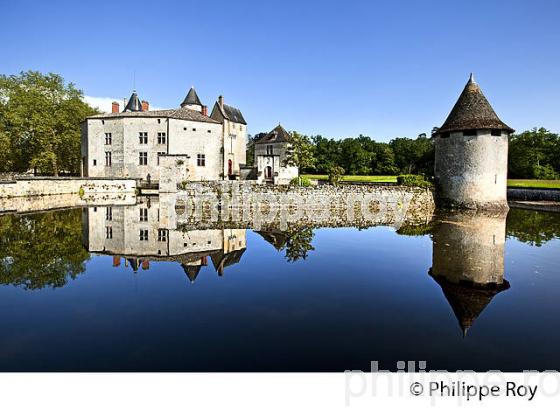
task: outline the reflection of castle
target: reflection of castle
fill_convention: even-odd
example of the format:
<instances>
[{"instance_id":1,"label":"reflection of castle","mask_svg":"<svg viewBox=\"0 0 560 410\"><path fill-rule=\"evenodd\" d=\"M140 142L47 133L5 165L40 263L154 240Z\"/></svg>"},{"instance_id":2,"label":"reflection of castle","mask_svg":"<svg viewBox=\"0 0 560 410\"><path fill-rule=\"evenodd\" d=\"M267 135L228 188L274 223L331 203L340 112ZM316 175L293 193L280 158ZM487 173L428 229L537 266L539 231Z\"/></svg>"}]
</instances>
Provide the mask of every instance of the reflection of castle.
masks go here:
<instances>
[{"instance_id":1,"label":"reflection of castle","mask_svg":"<svg viewBox=\"0 0 560 410\"><path fill-rule=\"evenodd\" d=\"M225 268L240 261L246 247L246 229L179 230L171 221L175 218L169 218L169 210L163 207L157 199L148 200L133 206L103 207L92 207L83 209L83 216L84 245L89 252L114 255L113 266L120 266L121 257L125 257L125 264L130 265L135 272L140 267L148 270L150 261L174 261L180 263L191 281L195 280L202 266L207 266L209 258L220 276Z\"/></svg>"},{"instance_id":2,"label":"reflection of castle","mask_svg":"<svg viewBox=\"0 0 560 410\"><path fill-rule=\"evenodd\" d=\"M433 230L433 265L429 273L441 287L444 294L454 312L465 335L474 322L496 294L509 288L509 283L504 278L504 253L506 218L506 213L490 215L465 214L461 213L444 216Z\"/></svg>"}]
</instances>

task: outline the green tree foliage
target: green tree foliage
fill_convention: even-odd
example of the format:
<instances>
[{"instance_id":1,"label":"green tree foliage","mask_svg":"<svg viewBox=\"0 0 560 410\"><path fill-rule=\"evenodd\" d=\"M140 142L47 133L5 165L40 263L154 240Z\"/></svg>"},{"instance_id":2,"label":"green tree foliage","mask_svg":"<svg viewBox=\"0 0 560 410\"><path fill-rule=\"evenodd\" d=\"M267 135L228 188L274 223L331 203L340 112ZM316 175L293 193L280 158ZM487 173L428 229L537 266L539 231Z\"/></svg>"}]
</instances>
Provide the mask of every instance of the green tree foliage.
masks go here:
<instances>
[{"instance_id":1,"label":"green tree foliage","mask_svg":"<svg viewBox=\"0 0 560 410\"><path fill-rule=\"evenodd\" d=\"M330 183L335 186L339 184L344 174L344 170L342 167L338 166L334 166L329 169L328 176L329 183Z\"/></svg>"},{"instance_id":2,"label":"green tree foliage","mask_svg":"<svg viewBox=\"0 0 560 410\"><path fill-rule=\"evenodd\" d=\"M249 166L254 166L254 137L250 135L248 135L248 140L246 146L246 165Z\"/></svg>"},{"instance_id":3,"label":"green tree foliage","mask_svg":"<svg viewBox=\"0 0 560 410\"><path fill-rule=\"evenodd\" d=\"M541 212L529 210L517 209L512 209L508 212L507 219L507 223L506 228L508 237L515 237L520 241L538 247L551 240L560 238L560 214L549 212Z\"/></svg>"},{"instance_id":4,"label":"green tree foliage","mask_svg":"<svg viewBox=\"0 0 560 410\"><path fill-rule=\"evenodd\" d=\"M316 160L314 154L314 148L309 137L298 133L294 131L291 134L292 140L290 149L287 153L287 157L285 161L285 165L297 166L301 172L313 170L315 165Z\"/></svg>"},{"instance_id":5,"label":"green tree foliage","mask_svg":"<svg viewBox=\"0 0 560 410\"><path fill-rule=\"evenodd\" d=\"M285 256L288 262L294 262L301 259L305 260L308 256L308 252L315 249L312 245L312 240L314 236L313 230L309 227L304 229L300 229L287 232L288 239L285 248Z\"/></svg>"},{"instance_id":6,"label":"green tree foliage","mask_svg":"<svg viewBox=\"0 0 560 410\"><path fill-rule=\"evenodd\" d=\"M32 168L44 173L57 175L61 172L79 173L81 159L80 150L80 123L88 116L98 112L83 101L83 93L71 83L66 83L62 77L54 73L44 74L34 71L27 71L18 75L0 76L0 148L8 154L10 160L2 165L14 171L24 172Z\"/></svg>"},{"instance_id":7,"label":"green tree foliage","mask_svg":"<svg viewBox=\"0 0 560 410\"><path fill-rule=\"evenodd\" d=\"M531 178L546 179L558 179L560 172L560 136L540 127L510 137L508 165L510 178L533 179Z\"/></svg>"},{"instance_id":8,"label":"green tree foliage","mask_svg":"<svg viewBox=\"0 0 560 410\"><path fill-rule=\"evenodd\" d=\"M85 270L84 263L90 257L82 244L81 210L76 210L45 213L25 216L11 215L0 217L0 283L20 286L26 289L39 289L47 287L55 288L64 286L69 278L73 279Z\"/></svg>"}]
</instances>

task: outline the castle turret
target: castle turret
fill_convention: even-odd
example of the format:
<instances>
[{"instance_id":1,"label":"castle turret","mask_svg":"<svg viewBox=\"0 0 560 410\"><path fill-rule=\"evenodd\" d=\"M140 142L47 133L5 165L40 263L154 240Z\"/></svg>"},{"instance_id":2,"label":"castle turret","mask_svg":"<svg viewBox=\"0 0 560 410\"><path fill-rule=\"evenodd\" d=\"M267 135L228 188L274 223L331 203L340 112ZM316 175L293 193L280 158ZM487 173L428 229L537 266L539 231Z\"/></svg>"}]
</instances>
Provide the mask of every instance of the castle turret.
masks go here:
<instances>
[{"instance_id":1,"label":"castle turret","mask_svg":"<svg viewBox=\"0 0 560 410\"><path fill-rule=\"evenodd\" d=\"M136 90L133 90L133 92L124 109L123 112L138 112L143 111L142 106L142 104L136 92Z\"/></svg>"},{"instance_id":2,"label":"castle turret","mask_svg":"<svg viewBox=\"0 0 560 410\"><path fill-rule=\"evenodd\" d=\"M187 95L181 104L181 108L186 108L194 110L200 112L202 112L203 108L203 105L200 100L194 88L195 87L191 87Z\"/></svg>"},{"instance_id":3,"label":"castle turret","mask_svg":"<svg viewBox=\"0 0 560 410\"><path fill-rule=\"evenodd\" d=\"M506 193L507 177L508 137L514 130L500 120L487 100L471 74L470 78L460 96L443 125L434 133L435 155L435 181L439 206L476 209L508 209Z\"/></svg>"}]
</instances>

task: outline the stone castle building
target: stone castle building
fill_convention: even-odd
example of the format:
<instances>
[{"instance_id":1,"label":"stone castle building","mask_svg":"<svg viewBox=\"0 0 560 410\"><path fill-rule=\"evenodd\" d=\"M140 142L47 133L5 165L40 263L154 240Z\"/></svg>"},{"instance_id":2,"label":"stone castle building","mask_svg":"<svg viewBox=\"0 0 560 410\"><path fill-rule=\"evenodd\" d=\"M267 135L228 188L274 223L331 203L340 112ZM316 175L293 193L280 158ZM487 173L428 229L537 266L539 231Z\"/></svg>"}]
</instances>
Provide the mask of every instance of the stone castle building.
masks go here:
<instances>
[{"instance_id":1,"label":"stone castle building","mask_svg":"<svg viewBox=\"0 0 560 410\"><path fill-rule=\"evenodd\" d=\"M206 106L202 104L195 90L192 87L178 109L150 110L148 102L141 100L134 91L124 109L121 113L119 104L114 101L112 112L88 117L82 124L82 176L97 177L131 178L158 181L160 177L161 163L165 161L169 164L171 158L179 158L173 161L179 173L194 181L208 180L235 179L239 178L240 168L246 161L246 146L247 124L240 110L225 104L222 95L218 98L209 116Z\"/></svg>"},{"instance_id":2,"label":"stone castle building","mask_svg":"<svg viewBox=\"0 0 560 410\"><path fill-rule=\"evenodd\" d=\"M256 168L257 180L260 183L267 183L279 185L285 184L289 184L291 180L299 175L298 167L288 163L288 158L289 152L292 147L292 136L280 124L268 133L263 133L256 136L254 143L254 155Z\"/></svg>"},{"instance_id":3,"label":"stone castle building","mask_svg":"<svg viewBox=\"0 0 560 410\"><path fill-rule=\"evenodd\" d=\"M507 173L508 141L509 135L515 131L499 119L471 74L470 78L459 98L443 125L434 133L435 159L435 182L438 201L440 206L480 209L507 209Z\"/></svg>"},{"instance_id":4,"label":"stone castle building","mask_svg":"<svg viewBox=\"0 0 560 410\"><path fill-rule=\"evenodd\" d=\"M195 280L201 269L211 263L220 277L227 267L239 262L246 248L246 229L212 229L182 230L177 227L174 209L170 209L166 200L155 198L141 201L135 205L90 207L82 209L82 224L84 245L88 252L113 256L113 266L119 266L122 258L135 272L140 266L144 270L149 269L150 262L165 261L176 262L180 264L191 282Z\"/></svg>"}]
</instances>

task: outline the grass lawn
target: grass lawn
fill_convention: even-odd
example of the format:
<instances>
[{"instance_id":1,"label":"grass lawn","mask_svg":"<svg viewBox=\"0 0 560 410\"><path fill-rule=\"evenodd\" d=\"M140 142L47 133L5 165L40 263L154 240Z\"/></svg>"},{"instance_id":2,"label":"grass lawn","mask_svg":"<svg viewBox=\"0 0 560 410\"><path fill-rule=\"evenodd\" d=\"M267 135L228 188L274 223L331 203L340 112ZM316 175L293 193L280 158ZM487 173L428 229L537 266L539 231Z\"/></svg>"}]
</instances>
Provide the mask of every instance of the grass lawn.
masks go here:
<instances>
[{"instance_id":1,"label":"grass lawn","mask_svg":"<svg viewBox=\"0 0 560 410\"><path fill-rule=\"evenodd\" d=\"M560 180L533 180L512 179L508 180L508 187L518 187L541 188L551 188L560 189ZM355 182L391 182L395 183L397 178L396 176L377 176L345 175L343 178L344 181ZM308 174L303 176L305 176L311 179L324 180L328 179L328 175L316 175Z\"/></svg>"},{"instance_id":2,"label":"grass lawn","mask_svg":"<svg viewBox=\"0 0 560 410\"><path fill-rule=\"evenodd\" d=\"M355 182L391 182L396 183L397 179L397 176L380 176L376 175L372 176L352 175L346 175L342 177L344 181ZM323 180L327 180L329 176L325 175L315 175L307 174L302 176L304 176L310 179Z\"/></svg>"},{"instance_id":3,"label":"grass lawn","mask_svg":"<svg viewBox=\"0 0 560 410\"><path fill-rule=\"evenodd\" d=\"M508 179L508 187L532 188L549 188L560 189L560 180L539 180L517 179Z\"/></svg>"}]
</instances>

